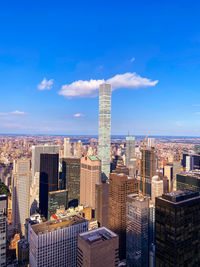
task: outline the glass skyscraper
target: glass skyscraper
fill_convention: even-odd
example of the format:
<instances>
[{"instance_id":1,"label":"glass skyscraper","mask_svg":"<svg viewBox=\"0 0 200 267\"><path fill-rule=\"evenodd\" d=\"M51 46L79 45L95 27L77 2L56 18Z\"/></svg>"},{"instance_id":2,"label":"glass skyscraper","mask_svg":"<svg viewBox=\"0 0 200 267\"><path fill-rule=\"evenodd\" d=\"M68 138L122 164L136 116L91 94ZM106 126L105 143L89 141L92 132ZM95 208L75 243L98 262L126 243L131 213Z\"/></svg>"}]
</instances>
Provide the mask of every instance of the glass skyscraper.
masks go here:
<instances>
[{"instance_id":1,"label":"glass skyscraper","mask_svg":"<svg viewBox=\"0 0 200 267\"><path fill-rule=\"evenodd\" d=\"M99 92L99 143L98 154L101 160L102 164L102 180L104 180L108 179L110 171L110 148L111 128L111 85L105 83L100 85Z\"/></svg>"}]
</instances>

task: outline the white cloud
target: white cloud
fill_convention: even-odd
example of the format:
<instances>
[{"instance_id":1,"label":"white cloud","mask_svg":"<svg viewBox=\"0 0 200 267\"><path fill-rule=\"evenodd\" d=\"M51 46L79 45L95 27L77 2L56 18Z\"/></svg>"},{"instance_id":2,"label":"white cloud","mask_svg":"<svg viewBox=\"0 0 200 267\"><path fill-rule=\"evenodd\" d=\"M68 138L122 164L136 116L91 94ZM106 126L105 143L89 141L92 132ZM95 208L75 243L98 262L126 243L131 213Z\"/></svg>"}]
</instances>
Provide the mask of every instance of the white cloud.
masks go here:
<instances>
[{"instance_id":1,"label":"white cloud","mask_svg":"<svg viewBox=\"0 0 200 267\"><path fill-rule=\"evenodd\" d=\"M48 90L52 89L54 80L53 79L47 80L45 77L40 84L38 84L37 88L40 90Z\"/></svg>"},{"instance_id":2,"label":"white cloud","mask_svg":"<svg viewBox=\"0 0 200 267\"><path fill-rule=\"evenodd\" d=\"M92 79L88 81L79 80L71 83L72 84L66 84L62 86L60 91L59 94L64 96L68 98L77 97L94 97L98 95L98 91L99 85L105 82L110 83L112 86L112 90L114 90L122 88L126 88L135 90L140 88L143 87L155 86L158 82L158 80L154 81L151 81L151 80L147 78L143 78L137 74L135 73L127 73L123 74L118 74L113 77L112 77L105 81L104 79L98 80L94 80Z\"/></svg>"},{"instance_id":3,"label":"white cloud","mask_svg":"<svg viewBox=\"0 0 200 267\"><path fill-rule=\"evenodd\" d=\"M133 56L130 60L130 62L134 62L135 60L135 58Z\"/></svg>"},{"instance_id":4,"label":"white cloud","mask_svg":"<svg viewBox=\"0 0 200 267\"><path fill-rule=\"evenodd\" d=\"M25 115L26 113L22 111L14 110L16 111L11 112L11 114L18 115Z\"/></svg>"},{"instance_id":5,"label":"white cloud","mask_svg":"<svg viewBox=\"0 0 200 267\"><path fill-rule=\"evenodd\" d=\"M74 116L75 118L84 117L85 115L81 113L78 113L74 114Z\"/></svg>"}]
</instances>

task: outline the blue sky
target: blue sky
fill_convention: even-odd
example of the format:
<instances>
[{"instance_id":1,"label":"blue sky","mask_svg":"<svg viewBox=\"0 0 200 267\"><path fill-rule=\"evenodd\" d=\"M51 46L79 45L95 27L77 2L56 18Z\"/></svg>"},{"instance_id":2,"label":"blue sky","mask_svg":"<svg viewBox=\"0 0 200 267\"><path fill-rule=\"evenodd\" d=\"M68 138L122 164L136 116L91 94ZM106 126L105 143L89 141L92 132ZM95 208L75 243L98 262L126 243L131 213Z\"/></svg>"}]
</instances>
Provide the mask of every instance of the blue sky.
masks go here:
<instances>
[{"instance_id":1,"label":"blue sky","mask_svg":"<svg viewBox=\"0 0 200 267\"><path fill-rule=\"evenodd\" d=\"M76 88L76 82L74 92L82 92L77 96L67 97L59 93L63 87L68 90L75 81L107 80L120 74L133 73L142 80L139 87L135 86L121 86L112 92L112 134L127 134L128 129L132 135L144 134L150 131L150 135L200 135L200 22L199 15L200 1L148 1L57 1L40 1L1 1L0 8L0 133L26 133L73 134L98 134L98 98L84 93L85 87ZM44 90L39 90L38 85L46 78ZM144 77L150 85L143 86Z\"/></svg>"}]
</instances>

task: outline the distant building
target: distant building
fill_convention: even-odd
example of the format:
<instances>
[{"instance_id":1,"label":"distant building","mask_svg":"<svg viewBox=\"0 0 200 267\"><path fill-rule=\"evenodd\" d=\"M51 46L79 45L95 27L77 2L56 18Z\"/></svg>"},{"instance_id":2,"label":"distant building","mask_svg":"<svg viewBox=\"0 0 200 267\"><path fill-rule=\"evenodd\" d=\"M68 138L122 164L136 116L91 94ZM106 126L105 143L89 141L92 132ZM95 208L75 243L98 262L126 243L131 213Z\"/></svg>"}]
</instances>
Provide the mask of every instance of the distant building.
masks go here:
<instances>
[{"instance_id":1,"label":"distant building","mask_svg":"<svg viewBox=\"0 0 200 267\"><path fill-rule=\"evenodd\" d=\"M151 196L151 186L152 178L155 174L156 176L157 164L157 158L155 152L155 150L150 148L146 148L148 149L145 149L145 194ZM142 154L141 171L141 175L143 178L143 152L142 150ZM141 179L140 187L143 192L143 188L142 181Z\"/></svg>"},{"instance_id":2,"label":"distant building","mask_svg":"<svg viewBox=\"0 0 200 267\"><path fill-rule=\"evenodd\" d=\"M160 179L158 175L156 175L152 177L151 193L151 198L154 205L155 203L155 198L159 196L162 196L163 192L163 180Z\"/></svg>"},{"instance_id":3,"label":"distant building","mask_svg":"<svg viewBox=\"0 0 200 267\"><path fill-rule=\"evenodd\" d=\"M132 176L136 176L136 163L135 146L135 137L129 136L127 137L126 138L126 145L125 160L125 164L129 169L129 174Z\"/></svg>"},{"instance_id":4,"label":"distant building","mask_svg":"<svg viewBox=\"0 0 200 267\"><path fill-rule=\"evenodd\" d=\"M68 191L68 197L69 207L72 206L77 207L80 200L80 158L74 157L70 157L72 158L63 158L62 161L62 182L63 184L62 189L67 189Z\"/></svg>"},{"instance_id":5,"label":"distant building","mask_svg":"<svg viewBox=\"0 0 200 267\"><path fill-rule=\"evenodd\" d=\"M134 193L138 193L138 183L136 179L135 178L131 178L124 174L116 174L112 173L110 174L109 185L109 208L108 213L109 211L109 229L112 229L111 230L119 235L119 253L120 259L125 259L126 257L126 199L127 195Z\"/></svg>"},{"instance_id":6,"label":"distant building","mask_svg":"<svg viewBox=\"0 0 200 267\"><path fill-rule=\"evenodd\" d=\"M75 215L68 218L65 218L54 221L50 221L36 225L32 225L31 229L30 240L30 250L29 257L30 267L50 267L55 266L70 267L77 267L77 250L78 236L80 233L88 231L88 222L83 218L79 216Z\"/></svg>"},{"instance_id":7,"label":"distant building","mask_svg":"<svg viewBox=\"0 0 200 267\"><path fill-rule=\"evenodd\" d=\"M19 159L14 162L14 165L12 181L12 216L14 225L17 230L24 235L25 231L24 226L25 220L30 214L30 194L31 172L31 163L30 159Z\"/></svg>"},{"instance_id":8,"label":"distant building","mask_svg":"<svg viewBox=\"0 0 200 267\"><path fill-rule=\"evenodd\" d=\"M176 176L177 190L182 190L186 189L194 191L200 193L200 171L189 171L191 172L181 174L177 174Z\"/></svg>"},{"instance_id":9,"label":"distant building","mask_svg":"<svg viewBox=\"0 0 200 267\"><path fill-rule=\"evenodd\" d=\"M2 267L7 266L6 264L6 260L7 242L7 224L6 220L7 212L7 208L8 202L7 195L3 194L0 194L0 245L1 243L0 250L0 266Z\"/></svg>"},{"instance_id":10,"label":"distant building","mask_svg":"<svg viewBox=\"0 0 200 267\"><path fill-rule=\"evenodd\" d=\"M155 138L148 138L147 141L147 146L150 148L154 148L155 146Z\"/></svg>"},{"instance_id":11,"label":"distant building","mask_svg":"<svg viewBox=\"0 0 200 267\"><path fill-rule=\"evenodd\" d=\"M77 265L77 267L114 267L118 266L119 260L119 249L118 236L114 233L108 229L104 227L103 227L87 232L79 234L78 241Z\"/></svg>"},{"instance_id":12,"label":"distant building","mask_svg":"<svg viewBox=\"0 0 200 267\"><path fill-rule=\"evenodd\" d=\"M131 194L127 196L127 216L126 239L126 254L127 263L129 267L133 267L137 266L148 267L149 265L149 197L143 196L138 196L138 194Z\"/></svg>"},{"instance_id":13,"label":"distant building","mask_svg":"<svg viewBox=\"0 0 200 267\"><path fill-rule=\"evenodd\" d=\"M98 156L100 157L102 164L102 180L105 180L109 178L110 168L110 158L111 150L110 152L111 126L111 85L109 84L104 83L100 85L99 90L99 137L98 152Z\"/></svg>"},{"instance_id":14,"label":"distant building","mask_svg":"<svg viewBox=\"0 0 200 267\"><path fill-rule=\"evenodd\" d=\"M71 156L71 147L70 138L64 138L64 158L67 158Z\"/></svg>"},{"instance_id":15,"label":"distant building","mask_svg":"<svg viewBox=\"0 0 200 267\"><path fill-rule=\"evenodd\" d=\"M164 166L164 177L165 175L168 179L169 183L169 191L171 192L173 189L173 164L169 164L171 163L167 164L168 165Z\"/></svg>"},{"instance_id":16,"label":"distant building","mask_svg":"<svg viewBox=\"0 0 200 267\"><path fill-rule=\"evenodd\" d=\"M40 157L40 179L39 198L39 207L42 215L44 215L46 219L48 216L48 196L49 192L58 190L58 163L59 159L58 158L58 154L41 154Z\"/></svg>"},{"instance_id":17,"label":"distant building","mask_svg":"<svg viewBox=\"0 0 200 267\"><path fill-rule=\"evenodd\" d=\"M95 188L96 184L100 184L101 182L101 161L96 156L92 156L90 157L82 157L81 160L81 167L80 186L80 204L83 205L88 206L93 208L91 209L95 209Z\"/></svg>"},{"instance_id":18,"label":"distant building","mask_svg":"<svg viewBox=\"0 0 200 267\"><path fill-rule=\"evenodd\" d=\"M200 266L200 241L199 237L200 229L200 225L199 221L200 215L200 197L198 192L194 192L186 190L184 191L177 191L166 194L164 194L160 197L156 198L156 266Z\"/></svg>"}]
</instances>

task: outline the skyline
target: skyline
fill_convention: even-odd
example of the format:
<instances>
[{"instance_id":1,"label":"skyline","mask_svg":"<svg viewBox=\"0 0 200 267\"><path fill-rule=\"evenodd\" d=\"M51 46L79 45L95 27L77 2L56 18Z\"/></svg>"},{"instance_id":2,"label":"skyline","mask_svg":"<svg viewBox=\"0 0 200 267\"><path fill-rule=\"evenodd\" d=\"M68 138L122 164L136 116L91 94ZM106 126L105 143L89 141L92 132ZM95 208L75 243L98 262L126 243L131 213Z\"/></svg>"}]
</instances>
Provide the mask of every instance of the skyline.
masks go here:
<instances>
[{"instance_id":1,"label":"skyline","mask_svg":"<svg viewBox=\"0 0 200 267\"><path fill-rule=\"evenodd\" d=\"M187 1L170 1L166 4L158 1L142 1L138 2L126 1L127 5L121 5L113 1L97 3L76 1L76 5L60 0L59 5L50 1L43 1L39 4L22 1L21 4L13 2L11 7L8 3L2 3L0 11L1 33L0 38L0 79L1 83L0 114L0 134L15 134L98 135L98 93L97 88L102 81L111 82L113 90L111 108L111 135L126 135L130 130L130 135L145 135L149 130L152 136L200 136L200 94L198 86L200 82L200 37L198 12L200 5L196 0L189 6Z\"/></svg>"}]
</instances>

